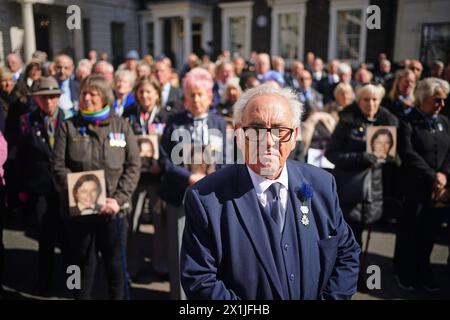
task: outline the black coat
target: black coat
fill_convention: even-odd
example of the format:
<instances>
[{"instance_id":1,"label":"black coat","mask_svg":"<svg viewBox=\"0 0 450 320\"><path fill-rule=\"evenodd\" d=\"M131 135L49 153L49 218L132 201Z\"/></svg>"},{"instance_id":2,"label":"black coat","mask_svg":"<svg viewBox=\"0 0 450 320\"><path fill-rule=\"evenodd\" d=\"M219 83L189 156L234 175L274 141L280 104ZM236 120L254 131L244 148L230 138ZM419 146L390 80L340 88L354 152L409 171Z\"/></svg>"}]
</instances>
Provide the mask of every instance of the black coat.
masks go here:
<instances>
[{"instance_id":1,"label":"black coat","mask_svg":"<svg viewBox=\"0 0 450 320\"><path fill-rule=\"evenodd\" d=\"M352 104L339 113L340 120L327 146L325 156L336 165L335 172L334 170L343 213L352 220L368 223L374 222L381 217L383 202L383 179L382 164L371 161L370 156L366 152L366 131L367 127L372 125L379 126L398 126L398 120L386 109L381 107L376 116L376 120L370 121L366 118L356 104Z\"/></svg>"},{"instance_id":2,"label":"black coat","mask_svg":"<svg viewBox=\"0 0 450 320\"><path fill-rule=\"evenodd\" d=\"M44 117L39 109L23 115L20 117L20 131L18 143L18 161L20 169L20 181L21 191L25 191L31 194L41 195L55 191L55 184L52 175L52 170L51 161L53 154L49 141L47 132L45 128ZM64 114L61 109L58 113L58 127L64 120Z\"/></svg>"},{"instance_id":3,"label":"black coat","mask_svg":"<svg viewBox=\"0 0 450 320\"><path fill-rule=\"evenodd\" d=\"M160 196L162 199L175 206L181 205L184 194L188 185L189 179L191 172L181 164L176 164L172 162L171 155L173 149L180 141L172 141L172 134L174 131L183 127L187 128L193 124L193 119L188 116L188 112L183 112L170 117L166 125L160 147L160 164L163 171L163 176L160 189ZM226 122L222 117L211 112L209 112L207 121L208 129L218 129L223 135L223 158L225 164L226 150ZM216 168L220 167L218 164Z\"/></svg>"},{"instance_id":4,"label":"black coat","mask_svg":"<svg viewBox=\"0 0 450 320\"><path fill-rule=\"evenodd\" d=\"M433 185L438 171L446 174L449 182L450 176L450 124L448 119L444 116L438 115L436 123L433 124L428 121L427 117L420 112L415 107L401 124L399 132L399 152L402 159L402 166L403 180L405 184L405 190L407 198L411 198L417 201L429 202Z\"/></svg>"}]
</instances>

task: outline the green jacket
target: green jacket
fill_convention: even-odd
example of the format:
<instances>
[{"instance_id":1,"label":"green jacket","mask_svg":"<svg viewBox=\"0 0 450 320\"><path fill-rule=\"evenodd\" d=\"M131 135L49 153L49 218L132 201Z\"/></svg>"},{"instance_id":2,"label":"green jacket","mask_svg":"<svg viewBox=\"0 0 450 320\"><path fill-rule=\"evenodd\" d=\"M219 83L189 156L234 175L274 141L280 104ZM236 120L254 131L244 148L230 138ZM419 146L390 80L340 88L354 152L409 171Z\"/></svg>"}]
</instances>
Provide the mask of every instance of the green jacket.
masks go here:
<instances>
[{"instance_id":1,"label":"green jacket","mask_svg":"<svg viewBox=\"0 0 450 320\"><path fill-rule=\"evenodd\" d=\"M139 180L140 172L140 162L138 145L133 132L127 121L119 117L112 115L98 125L85 121L78 115L60 124L56 133L54 149L53 167L57 184L67 202L67 174L71 172L78 172L104 169L105 175L107 197L116 199L121 207L130 202L131 196L135 189Z\"/></svg>"}]
</instances>

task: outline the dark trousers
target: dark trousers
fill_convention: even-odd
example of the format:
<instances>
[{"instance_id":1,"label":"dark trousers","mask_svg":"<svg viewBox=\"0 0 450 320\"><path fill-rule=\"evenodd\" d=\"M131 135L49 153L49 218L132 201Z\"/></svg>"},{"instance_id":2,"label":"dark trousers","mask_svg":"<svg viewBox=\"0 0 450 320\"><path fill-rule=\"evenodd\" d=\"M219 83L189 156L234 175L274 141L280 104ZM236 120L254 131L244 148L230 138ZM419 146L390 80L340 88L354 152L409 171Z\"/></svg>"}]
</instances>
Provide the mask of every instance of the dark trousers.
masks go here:
<instances>
[{"instance_id":1,"label":"dark trousers","mask_svg":"<svg viewBox=\"0 0 450 320\"><path fill-rule=\"evenodd\" d=\"M393 262L394 266L394 273L399 276L402 282L410 285L414 284L417 276L417 254L416 250L417 246L416 242L417 242L418 217L424 206L420 203L412 201L406 201L405 204L403 215L397 219L397 232L395 245Z\"/></svg>"},{"instance_id":2,"label":"dark trousers","mask_svg":"<svg viewBox=\"0 0 450 320\"><path fill-rule=\"evenodd\" d=\"M418 280L423 283L429 282L429 277L432 277L430 258L435 241L443 222L447 219L450 214L450 208L434 208L432 209L424 210L418 218L419 221L418 225L417 240L417 256L418 276Z\"/></svg>"},{"instance_id":3,"label":"dark trousers","mask_svg":"<svg viewBox=\"0 0 450 320\"><path fill-rule=\"evenodd\" d=\"M52 283L52 277L54 269L55 253L54 251L57 244L58 243L62 253L64 264L67 268L68 260L67 254L68 250L68 242L66 228L59 213L59 201L56 190L44 195L32 195L28 203L29 213L33 215L37 222L39 248L38 257L38 275L39 279L38 284L39 290L50 290Z\"/></svg>"},{"instance_id":4,"label":"dark trousers","mask_svg":"<svg viewBox=\"0 0 450 320\"><path fill-rule=\"evenodd\" d=\"M405 208L405 214L399 219L394 256L394 272L406 283L415 284L417 281L422 282L427 282L432 275L431 271L430 258L434 243L441 224L449 213L450 208L425 208L422 203L412 202L407 202Z\"/></svg>"},{"instance_id":5,"label":"dark trousers","mask_svg":"<svg viewBox=\"0 0 450 320\"><path fill-rule=\"evenodd\" d=\"M81 289L75 291L75 299L86 300L92 299L91 293L96 273L96 269L98 254L100 251L104 263L108 285L109 298L113 300L119 300L124 298L124 269L122 265L121 246L120 240L125 239L127 224L126 219L122 218L120 234L116 219L100 216L93 216L91 217L83 217L79 221L70 221L70 234L74 264L80 267L81 273Z\"/></svg>"}]
</instances>

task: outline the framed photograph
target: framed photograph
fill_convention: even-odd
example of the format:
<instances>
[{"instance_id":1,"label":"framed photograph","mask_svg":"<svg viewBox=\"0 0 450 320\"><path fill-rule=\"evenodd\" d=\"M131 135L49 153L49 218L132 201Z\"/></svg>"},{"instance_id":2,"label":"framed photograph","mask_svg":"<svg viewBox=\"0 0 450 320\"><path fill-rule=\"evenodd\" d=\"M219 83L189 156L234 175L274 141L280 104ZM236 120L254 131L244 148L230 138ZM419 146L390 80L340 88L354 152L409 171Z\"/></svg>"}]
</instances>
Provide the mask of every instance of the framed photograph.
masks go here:
<instances>
[{"instance_id":1,"label":"framed photograph","mask_svg":"<svg viewBox=\"0 0 450 320\"><path fill-rule=\"evenodd\" d=\"M158 135L156 134L149 134L151 135L146 135L138 136L138 144L140 152L140 157L152 158L153 159L158 160L159 158L159 150Z\"/></svg>"},{"instance_id":2,"label":"framed photograph","mask_svg":"<svg viewBox=\"0 0 450 320\"><path fill-rule=\"evenodd\" d=\"M106 187L104 171L102 170L98 170L94 171L89 171L73 173L69 173L67 177L68 188L69 210L70 216L76 217L77 216L82 216L96 214L100 213L100 209L106 202Z\"/></svg>"},{"instance_id":3,"label":"framed photograph","mask_svg":"<svg viewBox=\"0 0 450 320\"><path fill-rule=\"evenodd\" d=\"M388 159L392 160L396 157L397 139L397 132L396 127L392 126L369 126L367 129L367 139L366 144L367 152L373 154L381 161L385 161Z\"/></svg>"}]
</instances>

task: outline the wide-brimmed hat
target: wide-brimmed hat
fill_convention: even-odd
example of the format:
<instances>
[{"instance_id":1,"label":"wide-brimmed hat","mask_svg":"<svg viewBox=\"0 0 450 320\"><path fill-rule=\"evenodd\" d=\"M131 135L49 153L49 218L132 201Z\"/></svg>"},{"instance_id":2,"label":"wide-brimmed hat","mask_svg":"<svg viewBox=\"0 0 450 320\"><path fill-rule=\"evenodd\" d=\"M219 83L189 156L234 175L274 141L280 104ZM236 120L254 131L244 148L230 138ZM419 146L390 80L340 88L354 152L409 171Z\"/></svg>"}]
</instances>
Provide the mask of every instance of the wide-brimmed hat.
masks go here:
<instances>
[{"instance_id":1,"label":"wide-brimmed hat","mask_svg":"<svg viewBox=\"0 0 450 320\"><path fill-rule=\"evenodd\" d=\"M36 90L29 94L32 95L60 95L64 92L59 87L58 83L55 78L51 77L41 77L39 81L39 84Z\"/></svg>"}]
</instances>

